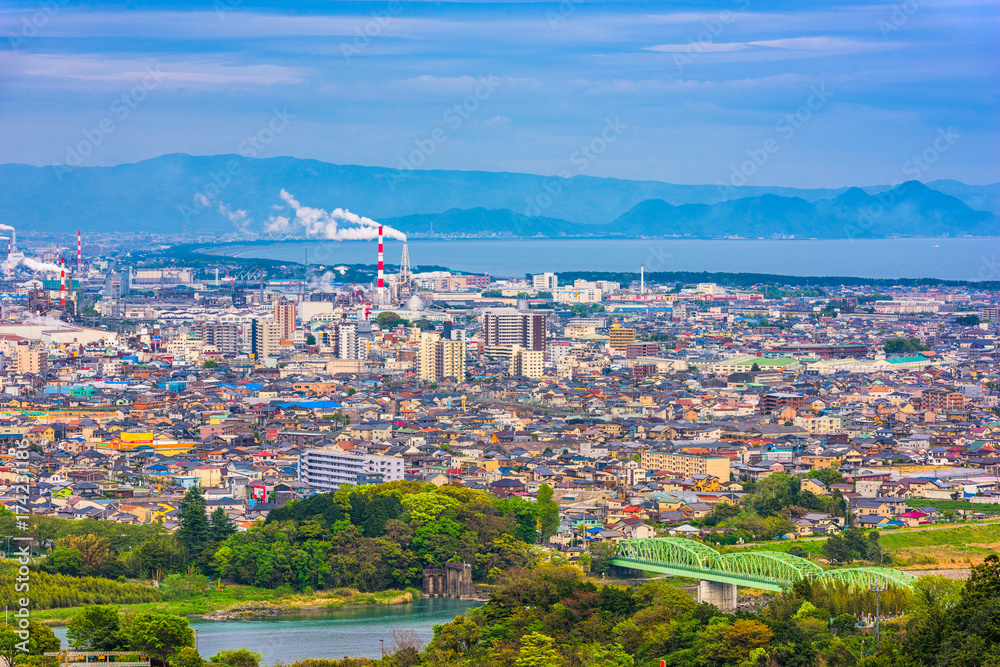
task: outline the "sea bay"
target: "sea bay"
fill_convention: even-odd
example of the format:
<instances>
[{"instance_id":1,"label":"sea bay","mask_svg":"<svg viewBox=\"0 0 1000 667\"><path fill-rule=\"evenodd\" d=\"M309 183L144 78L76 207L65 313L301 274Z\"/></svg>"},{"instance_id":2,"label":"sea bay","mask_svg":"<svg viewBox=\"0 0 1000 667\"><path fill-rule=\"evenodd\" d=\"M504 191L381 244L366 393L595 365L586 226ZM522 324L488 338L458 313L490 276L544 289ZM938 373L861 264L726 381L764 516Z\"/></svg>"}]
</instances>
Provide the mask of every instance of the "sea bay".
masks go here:
<instances>
[{"instance_id":1,"label":"sea bay","mask_svg":"<svg viewBox=\"0 0 1000 667\"><path fill-rule=\"evenodd\" d=\"M1000 238L908 238L849 240L577 239L413 239L408 243L411 265L434 265L495 276L518 276L546 271L639 271L641 265L648 271L701 271L761 273L802 276L844 276L876 278L933 278L970 281L1000 280ZM314 240L220 247L213 252L248 258L262 258L330 266L342 264L375 264L375 243ZM385 243L386 264L399 263L403 243L391 240Z\"/></svg>"}]
</instances>

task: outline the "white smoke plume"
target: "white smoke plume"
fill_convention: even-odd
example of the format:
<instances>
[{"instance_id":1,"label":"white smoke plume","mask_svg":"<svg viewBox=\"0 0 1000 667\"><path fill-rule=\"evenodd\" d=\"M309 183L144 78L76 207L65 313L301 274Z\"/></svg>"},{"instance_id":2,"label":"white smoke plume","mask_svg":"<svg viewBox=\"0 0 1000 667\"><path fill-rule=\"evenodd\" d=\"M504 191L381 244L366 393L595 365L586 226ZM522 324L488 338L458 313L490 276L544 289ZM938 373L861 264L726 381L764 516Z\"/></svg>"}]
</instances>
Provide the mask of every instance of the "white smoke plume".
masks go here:
<instances>
[{"instance_id":1,"label":"white smoke plume","mask_svg":"<svg viewBox=\"0 0 1000 667\"><path fill-rule=\"evenodd\" d=\"M314 277L310 280L310 286L316 291L324 293L331 293L337 290L332 286L332 283L337 276L330 271L326 271L322 276Z\"/></svg>"},{"instance_id":2,"label":"white smoke plume","mask_svg":"<svg viewBox=\"0 0 1000 667\"><path fill-rule=\"evenodd\" d=\"M336 208L329 212L323 209L303 206L289 193L282 188L280 198L295 211L294 219L290 220L283 216L271 216L264 228L271 233L288 233L293 226L304 228L306 235L331 240L372 240L378 237L377 230L379 223L369 218L357 215L346 209ZM406 235L391 227L383 225L383 233L387 237L405 241ZM352 226L341 226L345 223Z\"/></svg>"},{"instance_id":3,"label":"white smoke plume","mask_svg":"<svg viewBox=\"0 0 1000 667\"><path fill-rule=\"evenodd\" d=\"M2 224L0 224L0 230L9 231L13 232L16 230L14 228L8 225Z\"/></svg>"},{"instance_id":4,"label":"white smoke plume","mask_svg":"<svg viewBox=\"0 0 1000 667\"><path fill-rule=\"evenodd\" d=\"M48 326L65 326L66 322L57 318L45 316L34 315L25 319L25 324Z\"/></svg>"},{"instance_id":5,"label":"white smoke plume","mask_svg":"<svg viewBox=\"0 0 1000 667\"><path fill-rule=\"evenodd\" d=\"M221 203L218 208L219 213L228 219L236 228L240 233L249 236L256 236L251 231L249 227L253 220L246 210L239 209L235 210L227 204Z\"/></svg>"},{"instance_id":6,"label":"white smoke plume","mask_svg":"<svg viewBox=\"0 0 1000 667\"><path fill-rule=\"evenodd\" d=\"M61 269L58 265L50 263L40 262L28 257L22 257L19 263L31 270L37 272L42 272L59 273Z\"/></svg>"}]
</instances>

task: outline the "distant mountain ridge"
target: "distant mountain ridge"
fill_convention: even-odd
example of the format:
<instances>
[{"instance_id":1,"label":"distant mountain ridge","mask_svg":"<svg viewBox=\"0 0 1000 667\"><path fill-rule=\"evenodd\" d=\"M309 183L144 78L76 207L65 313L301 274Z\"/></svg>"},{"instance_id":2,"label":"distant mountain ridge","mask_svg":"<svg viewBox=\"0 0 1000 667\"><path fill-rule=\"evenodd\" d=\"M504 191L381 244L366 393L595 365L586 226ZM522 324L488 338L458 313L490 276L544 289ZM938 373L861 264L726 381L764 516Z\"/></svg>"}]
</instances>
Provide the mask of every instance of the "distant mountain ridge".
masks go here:
<instances>
[{"instance_id":1,"label":"distant mountain ridge","mask_svg":"<svg viewBox=\"0 0 1000 667\"><path fill-rule=\"evenodd\" d=\"M695 204L675 206L661 200L649 200L642 202L606 226L607 232L627 236L688 236L702 238L733 236L756 238L778 235L802 238L881 238L895 236L953 236L964 235L987 236L1000 234L999 217L992 213L974 210L955 197L938 192L917 181L910 181L876 195L870 195L860 188L851 188L834 198L811 203L799 198L768 195L733 200L711 205Z\"/></svg>"},{"instance_id":2,"label":"distant mountain ridge","mask_svg":"<svg viewBox=\"0 0 1000 667\"><path fill-rule=\"evenodd\" d=\"M340 207L383 221L410 234L536 236L641 236L756 237L785 236L831 238L892 236L995 235L1000 207L1000 184L972 186L952 181L858 188L806 189L760 186L733 188L579 176L568 179L527 174L433 170L403 172L388 168L341 165L287 157L254 160L234 155L200 156L172 154L132 164L71 169L13 164L0 164L0 222L40 231L58 232L135 230L260 236L283 188L304 205L328 209ZM248 212L244 220L230 214L238 209Z\"/></svg>"}]
</instances>

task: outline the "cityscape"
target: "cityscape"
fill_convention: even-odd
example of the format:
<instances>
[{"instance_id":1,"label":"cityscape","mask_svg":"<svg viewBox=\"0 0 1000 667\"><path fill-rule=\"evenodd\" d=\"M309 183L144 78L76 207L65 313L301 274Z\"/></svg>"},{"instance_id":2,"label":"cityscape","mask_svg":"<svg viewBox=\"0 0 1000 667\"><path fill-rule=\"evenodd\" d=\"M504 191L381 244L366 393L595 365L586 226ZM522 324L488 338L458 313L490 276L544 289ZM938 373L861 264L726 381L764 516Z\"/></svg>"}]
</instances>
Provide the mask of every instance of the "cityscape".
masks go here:
<instances>
[{"instance_id":1,"label":"cityscape","mask_svg":"<svg viewBox=\"0 0 1000 667\"><path fill-rule=\"evenodd\" d=\"M1000 192L996 96L998 8L994 4L750 3L468 2L177 3L17 2L0 12L5 141L0 153L0 373L0 660L8 667L923 667L1000 665Z\"/></svg>"}]
</instances>

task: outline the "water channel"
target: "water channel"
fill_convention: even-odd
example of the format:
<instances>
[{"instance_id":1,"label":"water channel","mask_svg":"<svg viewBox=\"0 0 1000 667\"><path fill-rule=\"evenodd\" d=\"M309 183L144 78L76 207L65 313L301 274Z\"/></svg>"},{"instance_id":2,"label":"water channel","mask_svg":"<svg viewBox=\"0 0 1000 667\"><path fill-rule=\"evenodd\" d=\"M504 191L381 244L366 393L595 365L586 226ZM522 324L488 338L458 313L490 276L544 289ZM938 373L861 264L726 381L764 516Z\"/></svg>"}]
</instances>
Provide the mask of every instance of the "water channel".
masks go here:
<instances>
[{"instance_id":1,"label":"water channel","mask_svg":"<svg viewBox=\"0 0 1000 667\"><path fill-rule=\"evenodd\" d=\"M192 619L191 624L198 632L198 651L206 659L223 649L246 647L262 653L265 665L273 665L277 661L289 663L306 658L381 657L383 646L388 652L392 645L392 630L414 630L425 644L433 637L433 625L446 623L480 603L444 598L422 598L415 602L401 605L381 605L344 609L296 613L256 620L215 622ZM66 627L53 628L65 645Z\"/></svg>"}]
</instances>

